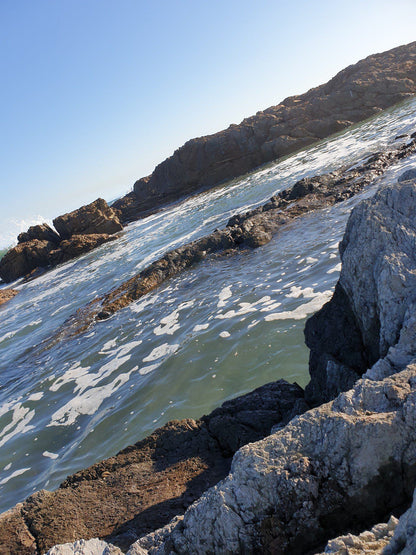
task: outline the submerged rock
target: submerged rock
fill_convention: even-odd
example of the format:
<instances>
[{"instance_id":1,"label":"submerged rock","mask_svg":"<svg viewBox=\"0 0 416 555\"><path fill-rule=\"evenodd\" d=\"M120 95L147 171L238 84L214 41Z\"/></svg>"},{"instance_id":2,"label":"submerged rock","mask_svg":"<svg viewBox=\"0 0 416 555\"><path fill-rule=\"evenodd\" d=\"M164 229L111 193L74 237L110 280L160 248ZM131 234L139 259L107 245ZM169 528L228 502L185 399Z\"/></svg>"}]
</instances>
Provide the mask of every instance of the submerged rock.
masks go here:
<instances>
[{"instance_id":1,"label":"submerged rock","mask_svg":"<svg viewBox=\"0 0 416 555\"><path fill-rule=\"evenodd\" d=\"M63 240L75 235L102 234L113 234L124 229L120 221L118 212L109 206L104 199L99 198L93 202L78 209L58 217L53 220L54 226Z\"/></svg>"}]
</instances>

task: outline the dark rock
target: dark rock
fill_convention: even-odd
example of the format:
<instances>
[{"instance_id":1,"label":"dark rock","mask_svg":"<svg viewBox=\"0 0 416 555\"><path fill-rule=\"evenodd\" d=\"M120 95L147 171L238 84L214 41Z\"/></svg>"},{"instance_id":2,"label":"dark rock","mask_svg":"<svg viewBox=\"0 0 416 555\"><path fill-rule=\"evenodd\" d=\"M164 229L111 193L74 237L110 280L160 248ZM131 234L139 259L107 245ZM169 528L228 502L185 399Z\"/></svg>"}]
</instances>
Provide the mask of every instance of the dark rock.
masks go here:
<instances>
[{"instance_id":1,"label":"dark rock","mask_svg":"<svg viewBox=\"0 0 416 555\"><path fill-rule=\"evenodd\" d=\"M19 234L18 238L18 242L21 243L29 242L33 239L48 241L57 244L61 241L61 237L47 224L42 224L29 227L28 231L23 233Z\"/></svg>"},{"instance_id":2,"label":"dark rock","mask_svg":"<svg viewBox=\"0 0 416 555\"><path fill-rule=\"evenodd\" d=\"M51 257L51 253L56 250L56 244L52 242L43 240L33 239L24 243L20 243L8 251L0 260L0 278L7 283L11 282L29 273L37 267L46 267L50 265Z\"/></svg>"},{"instance_id":3,"label":"dark rock","mask_svg":"<svg viewBox=\"0 0 416 555\"><path fill-rule=\"evenodd\" d=\"M120 215L120 219L123 225L136 220L143 215L140 204L134 190L114 202L111 207L119 211Z\"/></svg>"},{"instance_id":4,"label":"dark rock","mask_svg":"<svg viewBox=\"0 0 416 555\"><path fill-rule=\"evenodd\" d=\"M350 389L358 378L364 373L368 366L368 361L357 321L347 296L338 282L333 297L320 310L307 320L304 332L306 345L310 348L309 370L311 378L305 390L305 397L312 406L316 406L334 399L340 392Z\"/></svg>"},{"instance_id":5,"label":"dark rock","mask_svg":"<svg viewBox=\"0 0 416 555\"><path fill-rule=\"evenodd\" d=\"M408 137L408 134L400 134L398 135L393 139L396 140L402 139Z\"/></svg>"},{"instance_id":6,"label":"dark rock","mask_svg":"<svg viewBox=\"0 0 416 555\"><path fill-rule=\"evenodd\" d=\"M18 294L18 291L13 289L0 289L0 305L1 305L13 298L14 296Z\"/></svg>"},{"instance_id":7,"label":"dark rock","mask_svg":"<svg viewBox=\"0 0 416 555\"><path fill-rule=\"evenodd\" d=\"M416 180L416 168L411 168L399 176L398 181L400 183L406 181L412 180Z\"/></svg>"},{"instance_id":8,"label":"dark rock","mask_svg":"<svg viewBox=\"0 0 416 555\"><path fill-rule=\"evenodd\" d=\"M118 211L108 206L105 200L99 198L93 202L74 211L55 218L53 222L56 229L63 239L67 239L73 235L100 234L113 234L124 229L120 221Z\"/></svg>"},{"instance_id":9,"label":"dark rock","mask_svg":"<svg viewBox=\"0 0 416 555\"><path fill-rule=\"evenodd\" d=\"M123 450L117 455L94 465L67 478L55 492L39 491L11 512L0 515L0 546L6 545L10 555L43 553L55 544L69 542L81 538L101 537L125 549L140 536L166 524L176 515L181 513L208 488L226 476L230 468L232 454L243 444L263 438L273 425L279 424L303 397L303 390L280 379L277 383L268 384L244 396L228 401L220 408L199 420L172 421L137 443ZM21 551L21 527L36 538L37 550ZM14 525L10 525L10 513L15 518Z\"/></svg>"}]
</instances>

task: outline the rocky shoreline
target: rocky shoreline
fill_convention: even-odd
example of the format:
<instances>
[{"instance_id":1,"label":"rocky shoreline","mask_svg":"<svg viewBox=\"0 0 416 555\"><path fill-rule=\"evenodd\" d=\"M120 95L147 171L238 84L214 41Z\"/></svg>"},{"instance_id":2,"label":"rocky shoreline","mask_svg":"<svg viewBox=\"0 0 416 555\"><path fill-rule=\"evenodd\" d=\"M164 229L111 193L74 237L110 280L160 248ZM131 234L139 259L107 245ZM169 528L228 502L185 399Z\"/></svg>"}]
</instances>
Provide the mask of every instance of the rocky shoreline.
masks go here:
<instances>
[{"instance_id":1,"label":"rocky shoreline","mask_svg":"<svg viewBox=\"0 0 416 555\"><path fill-rule=\"evenodd\" d=\"M416 180L412 171L397 182L381 189L372 199L360 203L351 214L341 246L342 269L335 296L306 325L306 341L311 344L311 381L305 394L299 387L280 381L233 400L199 420L172 421L136 445L126 448L117 455L70 477L54 492L40 491L0 517L0 544L4 553L41 554L56 544L100 536L105 542L77 542L77 553L122 553L107 542L117 545L130 555L181 553L316 553L322 551L327 541L331 553L342 553L345 545L376 542L375 553L398 553L414 540L409 528L396 520L410 506L416 482L416 437L414 433L416 418L416 322L414 309L416 301ZM73 544L51 549L51 554L75 553ZM350 352L346 338L352 338L358 351ZM415 518L414 508L402 518L408 522ZM336 540L330 539L344 533L351 533Z\"/></svg>"},{"instance_id":2,"label":"rocky shoreline","mask_svg":"<svg viewBox=\"0 0 416 555\"><path fill-rule=\"evenodd\" d=\"M282 102L215 134L190 140L166 160L157 166L151 175L136 181L132 191L109 206L103 199L99 199L68 214L55 218L53 223L58 234L45 224L33 227L18 237L18 245L10 250L0 261L0 279L8 283L22 277L36 277L39 273L87 252L114 238L113 234L122 230L124 225L155 212L167 205L218 185L303 148L344 129L416 94L416 41L380 54L376 54L344 69L327 83L312 89L303 95L287 98Z\"/></svg>"},{"instance_id":3,"label":"rocky shoreline","mask_svg":"<svg viewBox=\"0 0 416 555\"><path fill-rule=\"evenodd\" d=\"M386 152L375 153L353 168L342 168L330 173L302 179L292 187L279 193L262 206L243 214L237 214L231 218L224 229L217 230L206 236L171 251L113 290L102 296L96 298L65 321L62 327L47 343L46 348L61 340L78 335L86 331L94 322L106 319L161 285L165 281L178 275L187 269L212 256L235 253L242 249L259 247L269 242L282 226L312 211L321 209L346 200L356 195L394 164L416 152L416 131L399 147ZM337 293L337 300L341 296Z\"/></svg>"}]
</instances>

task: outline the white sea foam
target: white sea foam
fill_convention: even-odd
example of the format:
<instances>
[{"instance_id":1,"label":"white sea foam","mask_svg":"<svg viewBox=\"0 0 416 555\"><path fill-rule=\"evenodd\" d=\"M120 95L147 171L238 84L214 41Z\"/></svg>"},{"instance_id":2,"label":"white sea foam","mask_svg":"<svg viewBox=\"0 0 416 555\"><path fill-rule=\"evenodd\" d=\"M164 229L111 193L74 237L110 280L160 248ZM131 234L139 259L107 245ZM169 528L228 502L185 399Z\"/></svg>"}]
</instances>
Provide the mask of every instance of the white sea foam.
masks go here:
<instances>
[{"instance_id":1,"label":"white sea foam","mask_svg":"<svg viewBox=\"0 0 416 555\"><path fill-rule=\"evenodd\" d=\"M45 451L41 454L45 457L48 458L53 459L53 460L58 458L59 456L60 455L47 451Z\"/></svg>"},{"instance_id":2,"label":"white sea foam","mask_svg":"<svg viewBox=\"0 0 416 555\"><path fill-rule=\"evenodd\" d=\"M144 375L148 374L156 369L160 366L160 363L156 363L156 364L146 366L139 369L139 373L142 375Z\"/></svg>"},{"instance_id":3,"label":"white sea foam","mask_svg":"<svg viewBox=\"0 0 416 555\"><path fill-rule=\"evenodd\" d=\"M43 392L32 393L28 398L27 401L38 401L43 398L44 394Z\"/></svg>"},{"instance_id":4,"label":"white sea foam","mask_svg":"<svg viewBox=\"0 0 416 555\"><path fill-rule=\"evenodd\" d=\"M131 372L118 375L112 382L103 386L90 388L72 399L54 413L53 414L47 427L58 426L69 426L75 423L78 417L82 415L92 415L96 413L104 400L114 394L123 384L127 382L130 376Z\"/></svg>"},{"instance_id":5,"label":"white sea foam","mask_svg":"<svg viewBox=\"0 0 416 555\"><path fill-rule=\"evenodd\" d=\"M321 293L317 293L315 297L310 301L301 305L295 309L291 311L285 311L278 313L269 314L265 317L265 321L286 320L291 319L296 320L300 320L320 309L332 296L333 292L328 290Z\"/></svg>"},{"instance_id":6,"label":"white sea foam","mask_svg":"<svg viewBox=\"0 0 416 555\"><path fill-rule=\"evenodd\" d=\"M340 272L341 270L341 263L338 263L337 265L330 269L325 273L330 274L337 272Z\"/></svg>"},{"instance_id":7,"label":"white sea foam","mask_svg":"<svg viewBox=\"0 0 416 555\"><path fill-rule=\"evenodd\" d=\"M209 324L207 323L205 324L198 324L194 326L193 331L196 332L202 331L208 328L209 326Z\"/></svg>"},{"instance_id":8,"label":"white sea foam","mask_svg":"<svg viewBox=\"0 0 416 555\"><path fill-rule=\"evenodd\" d=\"M225 286L220 292L218 296L219 300L218 299L217 307L224 307L226 303L225 301L231 297L232 296L231 287L232 286Z\"/></svg>"},{"instance_id":9,"label":"white sea foam","mask_svg":"<svg viewBox=\"0 0 416 555\"><path fill-rule=\"evenodd\" d=\"M313 298L315 295L313 288L309 287L303 288L299 286L292 286L290 290L290 293L286 294L286 297L291 298L298 298L302 296L305 298Z\"/></svg>"},{"instance_id":10,"label":"white sea foam","mask_svg":"<svg viewBox=\"0 0 416 555\"><path fill-rule=\"evenodd\" d=\"M219 337L226 338L230 337L230 333L227 331L222 331L219 335L221 336Z\"/></svg>"},{"instance_id":11,"label":"white sea foam","mask_svg":"<svg viewBox=\"0 0 416 555\"><path fill-rule=\"evenodd\" d=\"M153 349L151 353L147 357L143 358L143 362L151 362L157 360L161 358L175 353L179 349L179 344L174 344L170 345L165 343Z\"/></svg>"},{"instance_id":12,"label":"white sea foam","mask_svg":"<svg viewBox=\"0 0 416 555\"><path fill-rule=\"evenodd\" d=\"M4 427L0 433L0 448L8 441L12 438L20 434L23 434L30 430L34 428L34 426L29 424L35 415L35 411L24 407L20 402L9 408L13 409L12 419L10 423Z\"/></svg>"},{"instance_id":13,"label":"white sea foam","mask_svg":"<svg viewBox=\"0 0 416 555\"><path fill-rule=\"evenodd\" d=\"M30 470L30 467L26 467L28 468L23 468L15 471L7 477L3 479L0 481L0 485L4 485L5 484L12 479L21 475L26 472Z\"/></svg>"}]
</instances>

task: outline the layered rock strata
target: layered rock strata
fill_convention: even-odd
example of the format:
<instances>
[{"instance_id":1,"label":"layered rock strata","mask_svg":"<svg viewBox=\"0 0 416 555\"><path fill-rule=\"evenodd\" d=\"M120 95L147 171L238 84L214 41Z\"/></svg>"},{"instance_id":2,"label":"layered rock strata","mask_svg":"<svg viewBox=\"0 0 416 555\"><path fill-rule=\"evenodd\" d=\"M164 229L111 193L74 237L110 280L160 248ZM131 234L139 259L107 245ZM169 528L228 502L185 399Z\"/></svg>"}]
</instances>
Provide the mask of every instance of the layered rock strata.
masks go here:
<instances>
[{"instance_id":1,"label":"layered rock strata","mask_svg":"<svg viewBox=\"0 0 416 555\"><path fill-rule=\"evenodd\" d=\"M0 516L0 553L15 555L41 554L54 545L81 539L100 537L126 548L140 536L168 523L175 515L180 514L207 489L227 475L234 452L247 442L255 441L268 434L272 426L279 424L283 425L295 414L308 409L303 399L303 390L298 386L282 380L262 387L247 395L228 401L209 415L197 420L172 421L140 442L123 450L119 454L69 477L55 492L39 491L10 511Z\"/></svg>"},{"instance_id":2,"label":"layered rock strata","mask_svg":"<svg viewBox=\"0 0 416 555\"><path fill-rule=\"evenodd\" d=\"M272 198L264 205L244 214L233 216L224 229L215 231L209 235L185 245L167 253L138 274L105 295L95 299L68 319L54 337L50 340L50 344L65 338L84 332L94 321L105 319L156 288L166 281L210 256L220 253L231 253L243 248L256 248L268 243L281 226L311 211L321 209L350 198L360 192L394 163L416 152L416 137L397 149L384 153L373 154L361 164L351 169L342 169L326 174L302 179L289 189L281 192ZM353 343L358 341L354 354L360 347L360 336L355 333L346 339ZM343 385L347 388L358 376L353 370L350 378ZM340 320L351 317L346 310L337 324L337 329L344 325ZM365 366L366 361L360 359L356 365ZM338 301L342 303L342 292L339 288ZM319 335L318 343L323 340Z\"/></svg>"},{"instance_id":3,"label":"layered rock strata","mask_svg":"<svg viewBox=\"0 0 416 555\"><path fill-rule=\"evenodd\" d=\"M27 232L21 233L18 237L18 245L8 251L0 260L0 277L3 281L8 283L22 277L29 276L41 268L50 268L94 249L104 243L115 239L114 234L123 229L118 212L109 207L102 198L97 200L75 211L56 218L54 224L60 235L46 224L31 226Z\"/></svg>"},{"instance_id":4,"label":"layered rock strata","mask_svg":"<svg viewBox=\"0 0 416 555\"><path fill-rule=\"evenodd\" d=\"M166 160L157 166L151 175L136 181L133 191L114 204L121 211L123 222L131 221L167 203L193 193L208 189L220 183L248 172L263 164L291 153L373 115L416 93L416 42L378 54L370 56L344 69L327 83L312 89L302 95L287 98L282 102L215 134L193 139L187 142Z\"/></svg>"}]
</instances>

